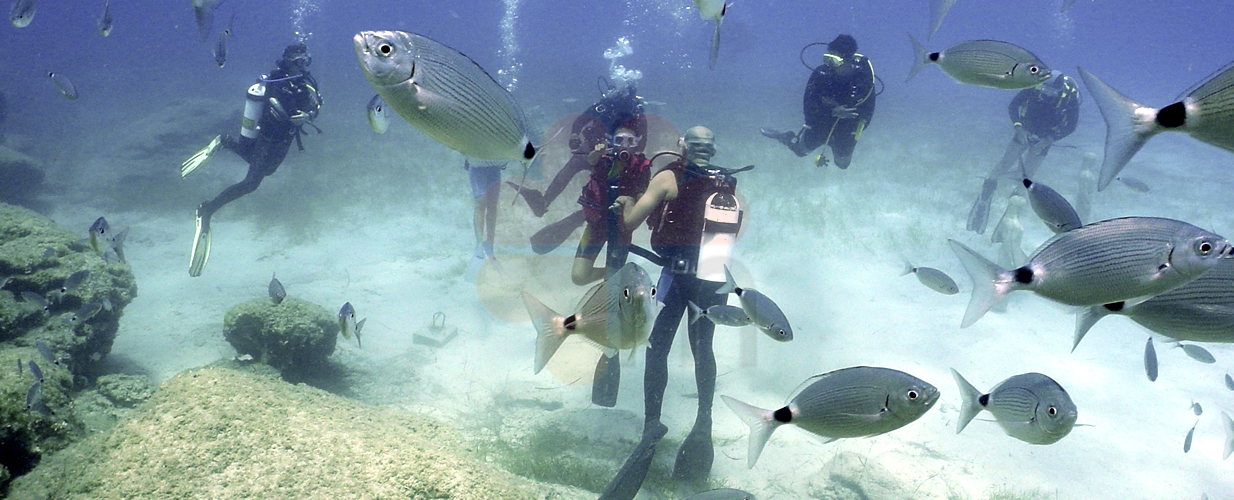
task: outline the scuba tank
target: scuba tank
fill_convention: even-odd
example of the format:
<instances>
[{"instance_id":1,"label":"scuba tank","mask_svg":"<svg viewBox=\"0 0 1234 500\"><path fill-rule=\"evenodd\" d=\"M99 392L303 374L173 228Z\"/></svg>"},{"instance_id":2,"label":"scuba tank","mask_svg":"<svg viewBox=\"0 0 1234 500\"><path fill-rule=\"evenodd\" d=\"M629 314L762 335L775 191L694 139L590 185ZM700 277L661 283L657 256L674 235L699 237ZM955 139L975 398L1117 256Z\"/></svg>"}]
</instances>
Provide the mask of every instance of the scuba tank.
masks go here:
<instances>
[{"instance_id":1,"label":"scuba tank","mask_svg":"<svg viewBox=\"0 0 1234 500\"><path fill-rule=\"evenodd\" d=\"M259 81L248 88L241 126L241 136L251 139L256 139L260 128L260 119L265 110L266 104L265 96L266 92L266 87L263 81Z\"/></svg>"},{"instance_id":2,"label":"scuba tank","mask_svg":"<svg viewBox=\"0 0 1234 500\"><path fill-rule=\"evenodd\" d=\"M725 269L731 262L733 246L736 240L742 219L743 212L736 196L730 192L720 191L709 196L704 207L702 235L700 244L696 275L699 279L714 282L726 282Z\"/></svg>"}]
</instances>

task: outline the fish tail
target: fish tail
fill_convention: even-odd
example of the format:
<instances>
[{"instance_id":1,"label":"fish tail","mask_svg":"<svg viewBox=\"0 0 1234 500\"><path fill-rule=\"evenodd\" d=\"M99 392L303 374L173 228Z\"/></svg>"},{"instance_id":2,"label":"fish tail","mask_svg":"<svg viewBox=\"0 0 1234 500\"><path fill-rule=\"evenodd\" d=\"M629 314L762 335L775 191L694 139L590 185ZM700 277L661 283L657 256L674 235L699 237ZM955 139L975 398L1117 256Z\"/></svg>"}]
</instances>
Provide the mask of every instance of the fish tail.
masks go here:
<instances>
[{"instance_id":1,"label":"fish tail","mask_svg":"<svg viewBox=\"0 0 1234 500\"><path fill-rule=\"evenodd\" d=\"M774 419L772 411L756 407L727 396L721 396L729 408L741 418L751 429L748 447L748 468L752 469L772 433L782 423Z\"/></svg>"},{"instance_id":2,"label":"fish tail","mask_svg":"<svg viewBox=\"0 0 1234 500\"><path fill-rule=\"evenodd\" d=\"M1222 411L1222 418L1225 437L1225 444L1223 454L1223 460L1229 457L1234 451L1234 421L1226 412Z\"/></svg>"},{"instance_id":3,"label":"fish tail","mask_svg":"<svg viewBox=\"0 0 1234 500\"><path fill-rule=\"evenodd\" d=\"M905 259L903 262L904 265L900 276L904 276L910 274L914 271L915 267L911 262Z\"/></svg>"},{"instance_id":4,"label":"fish tail","mask_svg":"<svg viewBox=\"0 0 1234 500\"><path fill-rule=\"evenodd\" d=\"M955 369L951 369L952 374L962 395L963 401L962 407L957 422L957 426L956 433L959 434L975 417L983 408L979 401L982 393L973 386Z\"/></svg>"},{"instance_id":5,"label":"fish tail","mask_svg":"<svg viewBox=\"0 0 1234 500\"><path fill-rule=\"evenodd\" d=\"M692 301L687 302L689 308L690 314L690 319L689 324L692 325L697 322L699 318L703 316L703 310L697 305Z\"/></svg>"},{"instance_id":6,"label":"fish tail","mask_svg":"<svg viewBox=\"0 0 1234 500\"><path fill-rule=\"evenodd\" d=\"M1078 71L1100 111L1107 126L1104 157L1098 182L1098 191L1104 190L1126 165L1134 154L1154 135L1163 130L1155 122L1157 110L1143 105L1125 96L1081 67ZM1137 111L1142 109L1149 110L1152 115L1145 123L1145 116L1137 116Z\"/></svg>"},{"instance_id":7,"label":"fish tail","mask_svg":"<svg viewBox=\"0 0 1234 500\"><path fill-rule=\"evenodd\" d=\"M723 14L721 14L716 20L710 47L709 56L709 69L714 70L718 60L718 54L720 43L720 30Z\"/></svg>"},{"instance_id":8,"label":"fish tail","mask_svg":"<svg viewBox=\"0 0 1234 500\"><path fill-rule=\"evenodd\" d=\"M913 46L914 51L915 61L905 81L911 80L915 75L929 64L929 54L923 45L922 45L909 33L908 35Z\"/></svg>"},{"instance_id":9,"label":"fish tail","mask_svg":"<svg viewBox=\"0 0 1234 500\"><path fill-rule=\"evenodd\" d=\"M560 325L560 315L553 311L527 292L522 292L522 298L534 325L537 331L537 344L534 373L538 374L552 357L564 341L565 337L563 329Z\"/></svg>"},{"instance_id":10,"label":"fish tail","mask_svg":"<svg viewBox=\"0 0 1234 500\"><path fill-rule=\"evenodd\" d=\"M1073 346L1071 352L1073 352L1084 337L1093 326L1102 318L1111 313L1104 305L1098 305L1083 309L1077 316L1073 340Z\"/></svg>"},{"instance_id":11,"label":"fish tail","mask_svg":"<svg viewBox=\"0 0 1234 500\"><path fill-rule=\"evenodd\" d=\"M1008 280L1000 278L1009 272L978 254L968 247L957 241L948 239L948 242L959 259L973 282L973 293L960 328L968 327L979 319L991 308L999 302L1013 289Z\"/></svg>"},{"instance_id":12,"label":"fish tail","mask_svg":"<svg viewBox=\"0 0 1234 500\"><path fill-rule=\"evenodd\" d=\"M725 273L725 284L721 286L716 290L716 294L726 295L734 292L737 288L736 284L727 265L724 267Z\"/></svg>"}]
</instances>

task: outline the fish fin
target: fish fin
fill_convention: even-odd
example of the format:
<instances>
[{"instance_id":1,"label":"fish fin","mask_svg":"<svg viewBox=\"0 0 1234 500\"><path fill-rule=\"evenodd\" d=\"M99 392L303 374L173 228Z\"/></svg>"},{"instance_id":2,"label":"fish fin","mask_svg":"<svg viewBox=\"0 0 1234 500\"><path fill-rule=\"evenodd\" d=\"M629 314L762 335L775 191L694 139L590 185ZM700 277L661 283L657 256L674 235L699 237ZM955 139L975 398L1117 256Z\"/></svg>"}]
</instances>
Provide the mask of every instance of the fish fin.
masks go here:
<instances>
[{"instance_id":1,"label":"fish fin","mask_svg":"<svg viewBox=\"0 0 1234 500\"><path fill-rule=\"evenodd\" d=\"M709 55L709 69L714 70L718 60L718 54L720 43L720 31L723 13L716 17L715 26L710 46Z\"/></svg>"},{"instance_id":2,"label":"fish fin","mask_svg":"<svg viewBox=\"0 0 1234 500\"><path fill-rule=\"evenodd\" d=\"M1098 183L1098 191L1103 190L1119 173L1139 149L1154 135L1163 129L1154 121L1158 110L1143 105L1125 96L1079 66L1078 71L1100 111L1107 126L1104 157ZM1145 112L1152 114L1147 117Z\"/></svg>"},{"instance_id":3,"label":"fish fin","mask_svg":"<svg viewBox=\"0 0 1234 500\"><path fill-rule=\"evenodd\" d=\"M365 318L356 323L355 332L356 340L357 338L358 348L362 348L361 333L362 329L367 318Z\"/></svg>"},{"instance_id":4,"label":"fish fin","mask_svg":"<svg viewBox=\"0 0 1234 500\"><path fill-rule=\"evenodd\" d=\"M130 228L126 227L125 229L112 238L112 247L118 258L121 263L127 263L123 251L123 245Z\"/></svg>"},{"instance_id":5,"label":"fish fin","mask_svg":"<svg viewBox=\"0 0 1234 500\"><path fill-rule=\"evenodd\" d=\"M722 399L731 410L744 422L751 428L748 446L748 468L752 469L772 433L781 423L775 420L772 411L756 407L727 396L721 395Z\"/></svg>"},{"instance_id":6,"label":"fish fin","mask_svg":"<svg viewBox=\"0 0 1234 500\"><path fill-rule=\"evenodd\" d=\"M959 434L973 419L983 408L979 401L982 393L973 386L955 369L950 369L963 398L963 402L959 417L958 416L956 433Z\"/></svg>"},{"instance_id":7,"label":"fish fin","mask_svg":"<svg viewBox=\"0 0 1234 500\"><path fill-rule=\"evenodd\" d=\"M1225 436L1225 442L1223 454L1223 460L1229 457L1234 451L1234 422L1228 414L1223 411L1222 414L1223 427Z\"/></svg>"},{"instance_id":8,"label":"fish fin","mask_svg":"<svg viewBox=\"0 0 1234 500\"><path fill-rule=\"evenodd\" d=\"M983 316L987 311L999 302L1009 293L1015 289L1003 276L1009 272L978 254L970 248L955 240L948 239L948 242L972 280L974 285L971 299L961 324L961 329L970 326Z\"/></svg>"},{"instance_id":9,"label":"fish fin","mask_svg":"<svg viewBox=\"0 0 1234 500\"><path fill-rule=\"evenodd\" d=\"M703 310L697 305L692 301L687 301L690 313L690 317L689 324L692 325L696 323L700 317L703 317Z\"/></svg>"},{"instance_id":10,"label":"fish fin","mask_svg":"<svg viewBox=\"0 0 1234 500\"><path fill-rule=\"evenodd\" d=\"M534 373L538 374L552 357L564 341L565 337L563 329L559 324L560 315L526 292L521 292L522 298L538 334Z\"/></svg>"},{"instance_id":11,"label":"fish fin","mask_svg":"<svg viewBox=\"0 0 1234 500\"><path fill-rule=\"evenodd\" d=\"M906 82L912 79L915 75L929 64L929 52L909 33L908 35L913 46L915 61L905 81Z\"/></svg>"},{"instance_id":12,"label":"fish fin","mask_svg":"<svg viewBox=\"0 0 1234 500\"><path fill-rule=\"evenodd\" d=\"M929 39L936 33L948 12L956 0L930 0L930 7L931 14L930 29L927 39Z\"/></svg>"},{"instance_id":13,"label":"fish fin","mask_svg":"<svg viewBox=\"0 0 1234 500\"><path fill-rule=\"evenodd\" d=\"M915 268L911 262L906 259L903 262L904 265L900 276L904 276L913 273Z\"/></svg>"},{"instance_id":14,"label":"fish fin","mask_svg":"<svg viewBox=\"0 0 1234 500\"><path fill-rule=\"evenodd\" d=\"M716 294L726 295L725 294L733 293L737 287L735 282L727 265L724 266L726 283L716 290Z\"/></svg>"},{"instance_id":15,"label":"fish fin","mask_svg":"<svg viewBox=\"0 0 1234 500\"><path fill-rule=\"evenodd\" d=\"M1074 352L1080 342L1097 321L1111 313L1103 304L1082 309L1077 315L1073 341L1073 346L1071 352Z\"/></svg>"}]
</instances>

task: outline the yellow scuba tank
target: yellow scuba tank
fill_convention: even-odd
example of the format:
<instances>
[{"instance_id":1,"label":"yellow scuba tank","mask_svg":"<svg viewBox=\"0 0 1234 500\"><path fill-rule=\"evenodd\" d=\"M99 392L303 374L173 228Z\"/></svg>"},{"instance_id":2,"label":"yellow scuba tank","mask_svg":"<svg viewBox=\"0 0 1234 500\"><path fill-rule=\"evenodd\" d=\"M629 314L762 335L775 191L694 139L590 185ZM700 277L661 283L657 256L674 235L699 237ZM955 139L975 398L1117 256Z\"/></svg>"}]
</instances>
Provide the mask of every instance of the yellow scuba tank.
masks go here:
<instances>
[{"instance_id":1,"label":"yellow scuba tank","mask_svg":"<svg viewBox=\"0 0 1234 500\"><path fill-rule=\"evenodd\" d=\"M242 120L240 133L244 137L251 139L255 139L260 129L260 119L265 110L266 102L265 96L266 92L266 87L263 82L259 81L248 88Z\"/></svg>"},{"instance_id":2,"label":"yellow scuba tank","mask_svg":"<svg viewBox=\"0 0 1234 500\"><path fill-rule=\"evenodd\" d=\"M733 245L738 235L743 213L738 200L734 194L726 192L716 192L708 197L705 204L702 237L700 244L696 275L699 279L714 282L725 282L725 267L731 263Z\"/></svg>"}]
</instances>

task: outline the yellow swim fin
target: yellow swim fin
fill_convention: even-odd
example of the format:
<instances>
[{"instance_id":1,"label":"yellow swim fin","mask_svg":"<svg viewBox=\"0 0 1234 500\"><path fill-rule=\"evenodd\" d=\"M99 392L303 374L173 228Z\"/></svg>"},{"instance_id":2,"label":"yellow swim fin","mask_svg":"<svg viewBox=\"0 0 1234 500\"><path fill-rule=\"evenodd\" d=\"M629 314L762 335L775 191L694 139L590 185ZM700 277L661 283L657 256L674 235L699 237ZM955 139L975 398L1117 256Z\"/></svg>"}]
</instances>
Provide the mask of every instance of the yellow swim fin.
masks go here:
<instances>
[{"instance_id":1,"label":"yellow swim fin","mask_svg":"<svg viewBox=\"0 0 1234 500\"><path fill-rule=\"evenodd\" d=\"M216 136L207 146L194 154L187 160L183 163L180 171L182 178L186 177L195 171L209 160L218 149L221 144L221 136Z\"/></svg>"},{"instance_id":2,"label":"yellow swim fin","mask_svg":"<svg viewBox=\"0 0 1234 500\"><path fill-rule=\"evenodd\" d=\"M204 267L208 260L211 247L211 234L208 220L204 223L199 211L196 218L196 228L194 238L194 242L190 259L189 273L191 277L196 277L200 276Z\"/></svg>"}]
</instances>

